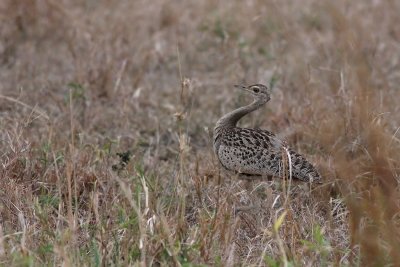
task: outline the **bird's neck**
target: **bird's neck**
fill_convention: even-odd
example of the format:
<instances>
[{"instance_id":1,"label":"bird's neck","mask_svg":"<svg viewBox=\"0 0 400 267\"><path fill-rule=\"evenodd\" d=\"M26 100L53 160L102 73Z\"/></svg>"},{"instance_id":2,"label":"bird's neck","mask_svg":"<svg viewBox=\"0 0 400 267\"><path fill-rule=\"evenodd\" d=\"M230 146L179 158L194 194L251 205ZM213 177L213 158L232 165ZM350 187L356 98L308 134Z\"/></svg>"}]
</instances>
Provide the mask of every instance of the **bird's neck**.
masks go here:
<instances>
[{"instance_id":1,"label":"bird's neck","mask_svg":"<svg viewBox=\"0 0 400 267\"><path fill-rule=\"evenodd\" d=\"M266 101L262 99L257 99L259 100L255 100L250 104L246 106L241 107L225 115L219 119L216 125L216 128L224 127L225 128L231 128L236 127L237 122L244 116L249 113L253 112L253 111L258 109L266 103Z\"/></svg>"}]
</instances>

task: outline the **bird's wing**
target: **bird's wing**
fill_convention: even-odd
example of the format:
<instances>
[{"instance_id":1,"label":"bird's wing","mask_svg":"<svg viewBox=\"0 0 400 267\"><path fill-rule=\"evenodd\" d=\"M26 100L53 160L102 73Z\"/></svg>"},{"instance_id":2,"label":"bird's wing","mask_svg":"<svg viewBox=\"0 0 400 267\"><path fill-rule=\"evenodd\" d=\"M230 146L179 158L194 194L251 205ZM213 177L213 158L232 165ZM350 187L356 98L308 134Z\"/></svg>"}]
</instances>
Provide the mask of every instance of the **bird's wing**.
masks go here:
<instances>
[{"instance_id":1,"label":"bird's wing","mask_svg":"<svg viewBox=\"0 0 400 267\"><path fill-rule=\"evenodd\" d=\"M321 180L321 176L317 170L305 157L291 149L287 149L290 155L292 170L293 176L296 178L306 182L311 181L316 181Z\"/></svg>"},{"instance_id":2,"label":"bird's wing","mask_svg":"<svg viewBox=\"0 0 400 267\"><path fill-rule=\"evenodd\" d=\"M269 131L257 129L257 130L242 128L234 128L225 132L221 138L221 144L218 151L218 157L221 163L226 169L245 174L254 175L265 175L282 176L283 168L282 156L286 158L284 148L286 148L290 155L293 176L301 180L308 181L312 179L316 180L320 179L320 176L315 168L301 155L287 147L283 141L282 141Z\"/></svg>"},{"instance_id":3,"label":"bird's wing","mask_svg":"<svg viewBox=\"0 0 400 267\"><path fill-rule=\"evenodd\" d=\"M234 128L224 133L221 139L221 143L218 152L218 157L222 165L226 168L230 170L245 174L254 175L278 175L279 171L279 166L281 159L281 150L283 142L277 138L273 133L266 131L255 130L243 128Z\"/></svg>"},{"instance_id":4,"label":"bird's wing","mask_svg":"<svg viewBox=\"0 0 400 267\"><path fill-rule=\"evenodd\" d=\"M269 137L271 145L271 153L278 155L278 160L281 161L282 154L287 161L287 166L289 166L288 158L286 154L288 152L290 155L290 161L292 168L292 173L295 178L305 181L315 180L320 180L321 176L314 166L303 156L287 146L285 142L280 139L275 135L267 130L257 129L257 132L261 132L263 137ZM283 162L279 162L281 169L283 169Z\"/></svg>"}]
</instances>

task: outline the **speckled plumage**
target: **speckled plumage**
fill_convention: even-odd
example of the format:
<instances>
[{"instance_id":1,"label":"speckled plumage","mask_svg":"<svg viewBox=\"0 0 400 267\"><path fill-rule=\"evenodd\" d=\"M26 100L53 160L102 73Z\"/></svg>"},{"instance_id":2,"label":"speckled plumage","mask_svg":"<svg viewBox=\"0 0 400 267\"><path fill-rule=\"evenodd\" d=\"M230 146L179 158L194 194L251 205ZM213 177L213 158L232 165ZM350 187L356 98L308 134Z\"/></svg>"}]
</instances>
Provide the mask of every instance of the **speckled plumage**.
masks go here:
<instances>
[{"instance_id":1,"label":"speckled plumage","mask_svg":"<svg viewBox=\"0 0 400 267\"><path fill-rule=\"evenodd\" d=\"M301 155L289 148L271 132L265 130L257 129L240 128L236 126L238 120L247 114L261 107L270 100L270 91L266 86L259 84L244 87L242 86L238 87L252 94L255 99L253 103L247 106L242 107L227 114L218 121L214 131L214 150L220 162L227 169L242 174L254 176L269 176L282 177L284 172L282 157L285 157L286 166L288 166L287 150L289 152L292 166L292 176L303 181L316 181L321 179L317 170ZM288 173L289 168L285 171Z\"/></svg>"}]
</instances>

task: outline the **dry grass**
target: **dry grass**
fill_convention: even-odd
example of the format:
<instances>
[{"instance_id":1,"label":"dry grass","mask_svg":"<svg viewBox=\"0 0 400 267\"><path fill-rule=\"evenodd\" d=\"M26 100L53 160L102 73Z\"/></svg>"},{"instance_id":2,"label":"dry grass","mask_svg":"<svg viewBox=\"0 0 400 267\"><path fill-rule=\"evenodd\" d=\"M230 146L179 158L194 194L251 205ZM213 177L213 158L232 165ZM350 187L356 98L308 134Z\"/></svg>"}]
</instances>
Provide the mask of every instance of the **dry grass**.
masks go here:
<instances>
[{"instance_id":1,"label":"dry grass","mask_svg":"<svg viewBox=\"0 0 400 267\"><path fill-rule=\"evenodd\" d=\"M400 203L399 180L400 166L399 109L400 89L400 22L398 1L235 1L134 1L74 1L34 0L5 0L0 2L0 264L17 266L87 265L100 266L152 265L283 266L400 266ZM288 184L284 181L254 181L250 185L221 170L212 151L211 136L214 123L224 113L250 100L230 88L237 82L263 82L274 86L272 100L265 109L245 119L241 125L263 127L279 133L294 147L316 163L324 177L323 185Z\"/></svg>"}]
</instances>

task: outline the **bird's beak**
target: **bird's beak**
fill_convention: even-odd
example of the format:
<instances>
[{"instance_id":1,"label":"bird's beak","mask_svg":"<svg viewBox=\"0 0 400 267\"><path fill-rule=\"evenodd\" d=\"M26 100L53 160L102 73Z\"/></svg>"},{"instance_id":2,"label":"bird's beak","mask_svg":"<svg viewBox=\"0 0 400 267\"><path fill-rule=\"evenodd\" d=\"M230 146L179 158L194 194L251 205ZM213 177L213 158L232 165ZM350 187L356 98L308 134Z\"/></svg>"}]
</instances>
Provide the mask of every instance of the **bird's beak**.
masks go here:
<instances>
[{"instance_id":1,"label":"bird's beak","mask_svg":"<svg viewBox=\"0 0 400 267\"><path fill-rule=\"evenodd\" d=\"M246 86L240 85L234 85L234 87L242 90L246 90L248 88Z\"/></svg>"},{"instance_id":2,"label":"bird's beak","mask_svg":"<svg viewBox=\"0 0 400 267\"><path fill-rule=\"evenodd\" d=\"M248 88L248 86L240 85L234 85L235 88L248 92L252 93Z\"/></svg>"}]
</instances>

